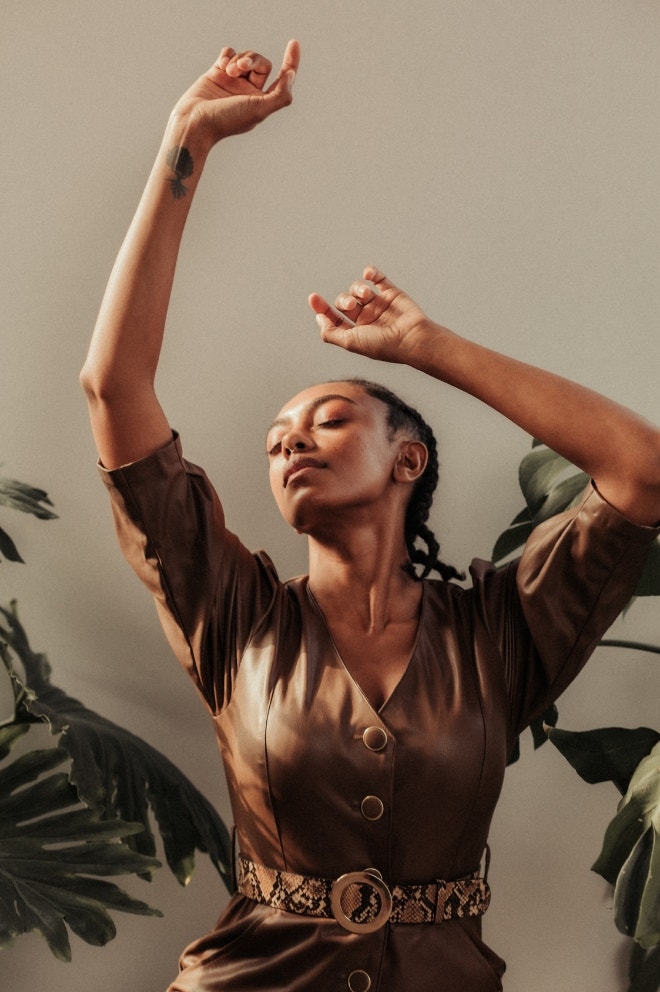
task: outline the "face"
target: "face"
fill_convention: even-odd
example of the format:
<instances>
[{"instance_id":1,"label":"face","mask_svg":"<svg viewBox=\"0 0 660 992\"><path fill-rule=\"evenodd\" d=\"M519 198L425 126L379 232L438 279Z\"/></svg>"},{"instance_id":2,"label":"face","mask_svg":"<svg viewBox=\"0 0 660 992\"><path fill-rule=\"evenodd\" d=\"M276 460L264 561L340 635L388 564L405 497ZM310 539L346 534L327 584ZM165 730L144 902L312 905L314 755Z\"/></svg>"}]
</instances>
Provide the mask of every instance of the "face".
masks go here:
<instances>
[{"instance_id":1,"label":"face","mask_svg":"<svg viewBox=\"0 0 660 992\"><path fill-rule=\"evenodd\" d=\"M384 403L370 396L357 384L342 382L330 382L306 389L286 404L268 431L266 445L268 455L270 483L276 502L285 519L299 531L309 533L342 515L373 511L376 504L384 499L394 484L393 471L403 443L401 438L390 438L387 427L387 408Z\"/></svg>"}]
</instances>

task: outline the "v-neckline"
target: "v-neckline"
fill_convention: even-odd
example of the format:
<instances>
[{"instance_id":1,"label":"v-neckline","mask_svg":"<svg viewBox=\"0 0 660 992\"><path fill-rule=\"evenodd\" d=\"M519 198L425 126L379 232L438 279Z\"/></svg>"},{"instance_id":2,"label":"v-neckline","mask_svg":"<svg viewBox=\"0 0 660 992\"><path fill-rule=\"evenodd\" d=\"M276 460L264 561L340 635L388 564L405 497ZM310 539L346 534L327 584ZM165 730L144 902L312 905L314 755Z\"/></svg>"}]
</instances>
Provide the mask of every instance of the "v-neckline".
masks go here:
<instances>
[{"instance_id":1,"label":"v-neckline","mask_svg":"<svg viewBox=\"0 0 660 992\"><path fill-rule=\"evenodd\" d=\"M421 598L416 632L412 648L404 670L389 694L379 707L372 702L344 661L333 636L326 618L309 585L309 577L306 577L305 587L308 599L322 624L337 660L345 673L372 711L380 718L388 705L398 691L409 671L416 655L422 629L426 603L426 584L422 582Z\"/></svg>"}]
</instances>

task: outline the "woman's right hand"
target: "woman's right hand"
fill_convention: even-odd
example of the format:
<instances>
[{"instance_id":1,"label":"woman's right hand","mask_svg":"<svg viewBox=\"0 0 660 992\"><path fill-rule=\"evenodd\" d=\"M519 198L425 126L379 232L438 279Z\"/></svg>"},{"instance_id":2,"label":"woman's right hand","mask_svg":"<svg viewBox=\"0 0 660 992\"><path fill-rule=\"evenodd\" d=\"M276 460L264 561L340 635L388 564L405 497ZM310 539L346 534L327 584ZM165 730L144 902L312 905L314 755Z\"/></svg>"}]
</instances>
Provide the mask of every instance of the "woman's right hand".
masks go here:
<instances>
[{"instance_id":1,"label":"woman's right hand","mask_svg":"<svg viewBox=\"0 0 660 992\"><path fill-rule=\"evenodd\" d=\"M210 146L231 135L247 132L273 113L291 103L293 86L300 59L300 46L296 40L288 42L278 76L268 88L264 89L273 64L265 57L253 51L236 52L233 48L225 47L212 67L194 83L178 102L172 116L186 120L186 126L201 130Z\"/></svg>"}]
</instances>

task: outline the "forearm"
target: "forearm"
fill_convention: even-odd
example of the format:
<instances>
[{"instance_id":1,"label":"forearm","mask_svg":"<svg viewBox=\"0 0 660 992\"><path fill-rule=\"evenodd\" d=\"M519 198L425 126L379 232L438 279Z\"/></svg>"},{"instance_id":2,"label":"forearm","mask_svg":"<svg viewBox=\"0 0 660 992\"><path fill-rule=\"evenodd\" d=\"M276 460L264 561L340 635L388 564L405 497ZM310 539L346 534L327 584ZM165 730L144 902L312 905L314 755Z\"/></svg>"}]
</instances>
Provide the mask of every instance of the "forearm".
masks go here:
<instances>
[{"instance_id":1,"label":"forearm","mask_svg":"<svg viewBox=\"0 0 660 992\"><path fill-rule=\"evenodd\" d=\"M179 249L187 217L208 151L206 145L181 118L173 116L168 125L162 144L134 218L118 255L104 296L81 378L87 391L107 400L117 397L129 397L141 389L152 388L158 362ZM178 173L168 162L177 149L186 149L178 154ZM181 177L181 163L186 164L186 179Z\"/></svg>"},{"instance_id":2,"label":"forearm","mask_svg":"<svg viewBox=\"0 0 660 992\"><path fill-rule=\"evenodd\" d=\"M581 468L594 479L603 496L622 512L639 523L654 524L660 519L660 433L656 427L626 408L587 388L559 376L508 357L469 341L429 321L423 347L417 349L409 364L476 397Z\"/></svg>"},{"instance_id":3,"label":"forearm","mask_svg":"<svg viewBox=\"0 0 660 992\"><path fill-rule=\"evenodd\" d=\"M238 53L225 46L216 61L180 98L168 123L165 136L134 219L120 251L104 297L86 361L80 377L89 401L93 431L103 464L109 468L143 457L165 443L170 437L170 428L155 396L154 383L179 249L190 206L209 152L216 143L229 136L251 130L273 113L291 103L292 87L300 57L298 42L292 40L287 46L279 76L264 90L272 65L265 57L253 52Z\"/></svg>"}]
</instances>

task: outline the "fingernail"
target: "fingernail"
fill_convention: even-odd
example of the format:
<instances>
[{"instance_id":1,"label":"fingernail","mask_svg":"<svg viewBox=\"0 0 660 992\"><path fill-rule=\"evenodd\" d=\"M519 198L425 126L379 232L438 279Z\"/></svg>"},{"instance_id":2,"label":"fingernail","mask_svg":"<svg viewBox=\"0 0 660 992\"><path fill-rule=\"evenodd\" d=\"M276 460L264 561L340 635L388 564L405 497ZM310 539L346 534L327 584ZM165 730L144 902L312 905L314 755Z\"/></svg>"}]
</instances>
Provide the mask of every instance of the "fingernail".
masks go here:
<instances>
[{"instance_id":1,"label":"fingernail","mask_svg":"<svg viewBox=\"0 0 660 992\"><path fill-rule=\"evenodd\" d=\"M324 328L326 318L321 314L316 314L316 321L319 326L319 327Z\"/></svg>"}]
</instances>

